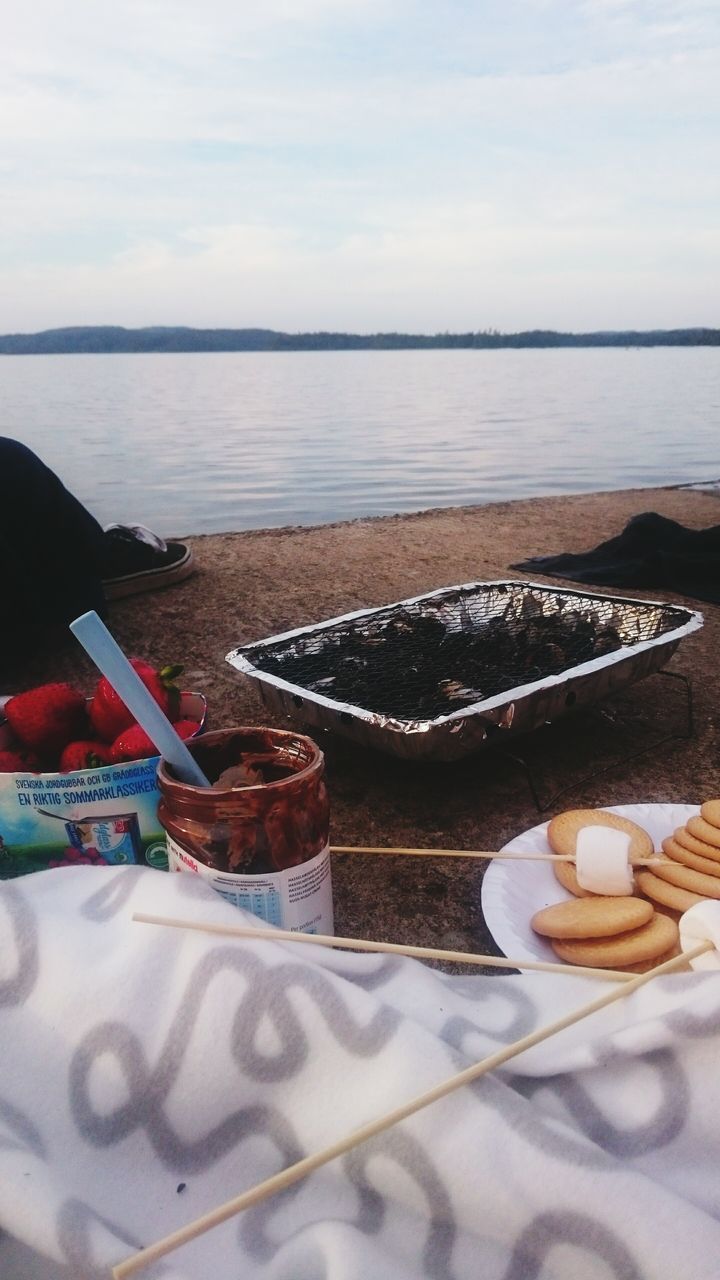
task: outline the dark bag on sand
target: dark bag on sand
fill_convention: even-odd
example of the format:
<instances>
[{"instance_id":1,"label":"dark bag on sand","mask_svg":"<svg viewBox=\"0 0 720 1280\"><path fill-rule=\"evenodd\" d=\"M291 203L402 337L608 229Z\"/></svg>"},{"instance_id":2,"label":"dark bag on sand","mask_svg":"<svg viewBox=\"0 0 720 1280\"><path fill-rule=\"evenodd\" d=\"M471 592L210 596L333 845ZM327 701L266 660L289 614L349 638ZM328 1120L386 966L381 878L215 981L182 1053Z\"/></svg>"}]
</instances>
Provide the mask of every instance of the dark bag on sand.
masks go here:
<instances>
[{"instance_id":1,"label":"dark bag on sand","mask_svg":"<svg viewBox=\"0 0 720 1280\"><path fill-rule=\"evenodd\" d=\"M653 512L633 517L620 535L603 543L588 553L535 557L513 565L513 569L531 571L584 583L622 587L656 588L705 601L720 603L720 524L697 532Z\"/></svg>"}]
</instances>

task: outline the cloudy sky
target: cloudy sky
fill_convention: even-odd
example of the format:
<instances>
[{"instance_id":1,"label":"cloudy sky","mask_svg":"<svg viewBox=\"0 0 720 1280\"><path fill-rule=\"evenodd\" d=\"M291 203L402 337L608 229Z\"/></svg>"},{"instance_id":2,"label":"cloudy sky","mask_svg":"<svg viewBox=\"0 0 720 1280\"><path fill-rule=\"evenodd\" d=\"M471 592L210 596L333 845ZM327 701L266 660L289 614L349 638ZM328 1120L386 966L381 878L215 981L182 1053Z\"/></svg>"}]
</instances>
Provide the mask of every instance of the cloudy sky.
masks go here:
<instances>
[{"instance_id":1,"label":"cloudy sky","mask_svg":"<svg viewBox=\"0 0 720 1280\"><path fill-rule=\"evenodd\" d=\"M0 333L97 323L421 331L546 327L570 329L720 325L720 5L714 0L124 0L5 0L0 67Z\"/></svg>"}]
</instances>

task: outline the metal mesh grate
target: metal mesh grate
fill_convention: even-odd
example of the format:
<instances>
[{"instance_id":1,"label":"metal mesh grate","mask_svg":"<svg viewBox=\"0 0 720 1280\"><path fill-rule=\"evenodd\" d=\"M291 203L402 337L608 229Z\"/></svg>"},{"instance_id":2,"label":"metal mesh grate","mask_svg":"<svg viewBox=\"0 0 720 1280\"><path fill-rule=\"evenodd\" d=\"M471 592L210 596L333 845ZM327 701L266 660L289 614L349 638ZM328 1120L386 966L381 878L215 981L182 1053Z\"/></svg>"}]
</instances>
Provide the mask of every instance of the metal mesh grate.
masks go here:
<instances>
[{"instance_id":1,"label":"metal mesh grate","mask_svg":"<svg viewBox=\"0 0 720 1280\"><path fill-rule=\"evenodd\" d=\"M521 583L501 583L455 588L415 602L398 604L273 643L249 646L243 652L257 670L280 678L301 689L372 712L402 720L436 719L520 686L545 679L596 658L661 636L687 621L687 612L673 607L584 595Z\"/></svg>"}]
</instances>

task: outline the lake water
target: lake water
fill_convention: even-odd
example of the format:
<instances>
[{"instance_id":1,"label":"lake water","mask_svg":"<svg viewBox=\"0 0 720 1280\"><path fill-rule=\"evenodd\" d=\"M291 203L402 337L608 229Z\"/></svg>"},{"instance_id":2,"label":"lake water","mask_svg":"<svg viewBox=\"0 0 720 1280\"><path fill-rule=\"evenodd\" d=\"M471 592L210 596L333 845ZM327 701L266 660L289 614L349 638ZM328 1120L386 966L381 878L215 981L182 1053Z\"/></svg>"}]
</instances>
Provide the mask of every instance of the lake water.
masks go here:
<instances>
[{"instance_id":1,"label":"lake water","mask_svg":"<svg viewBox=\"0 0 720 1280\"><path fill-rule=\"evenodd\" d=\"M709 348L446 351L103 355L1 357L2 432L30 444L102 521L143 522L168 535L326 522L372 515L544 495L711 480L720 476L720 350Z\"/></svg>"}]
</instances>

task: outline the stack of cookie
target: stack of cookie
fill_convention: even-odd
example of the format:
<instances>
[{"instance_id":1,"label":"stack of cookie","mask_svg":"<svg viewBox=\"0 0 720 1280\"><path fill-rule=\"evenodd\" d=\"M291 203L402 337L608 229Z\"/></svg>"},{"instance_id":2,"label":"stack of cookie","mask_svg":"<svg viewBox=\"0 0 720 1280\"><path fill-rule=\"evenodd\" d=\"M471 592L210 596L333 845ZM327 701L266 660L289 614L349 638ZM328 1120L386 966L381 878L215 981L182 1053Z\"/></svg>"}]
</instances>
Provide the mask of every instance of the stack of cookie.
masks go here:
<instances>
[{"instance_id":1,"label":"stack of cookie","mask_svg":"<svg viewBox=\"0 0 720 1280\"><path fill-rule=\"evenodd\" d=\"M536 913L531 922L533 929L549 940L558 957L568 963L641 972L676 954L679 943L678 919L680 914L702 898L665 878L665 868L636 869L634 895L626 897L596 895L579 885L574 863L557 861L552 868L562 886L579 900L560 903ZM603 810L577 809L557 815L548 825L547 840L554 853L575 857L578 835L581 828L603 826L622 832L630 838L629 857L633 861L655 857L653 839L642 827L628 819ZM720 899L720 802L714 802L718 827L716 831L716 896ZM688 870L679 861L668 866L671 873Z\"/></svg>"},{"instance_id":2,"label":"stack of cookie","mask_svg":"<svg viewBox=\"0 0 720 1280\"><path fill-rule=\"evenodd\" d=\"M714 799L703 804L700 816L691 817L684 827L679 828L661 843L668 864L636 871L636 882L638 889L644 896L677 912L683 912L700 901L710 898L720 900L720 800Z\"/></svg>"},{"instance_id":3,"label":"stack of cookie","mask_svg":"<svg viewBox=\"0 0 720 1280\"><path fill-rule=\"evenodd\" d=\"M535 932L548 939L556 954L562 960L571 964L641 973L676 954L679 940L678 926L669 916L655 912L651 903L639 897L610 897L588 896L577 900L564 901L542 909L533 916L531 924Z\"/></svg>"}]
</instances>

